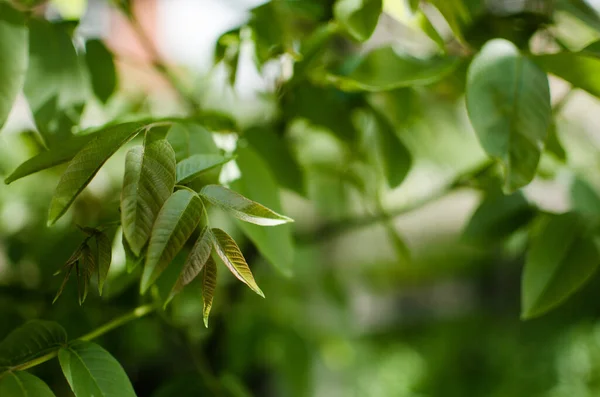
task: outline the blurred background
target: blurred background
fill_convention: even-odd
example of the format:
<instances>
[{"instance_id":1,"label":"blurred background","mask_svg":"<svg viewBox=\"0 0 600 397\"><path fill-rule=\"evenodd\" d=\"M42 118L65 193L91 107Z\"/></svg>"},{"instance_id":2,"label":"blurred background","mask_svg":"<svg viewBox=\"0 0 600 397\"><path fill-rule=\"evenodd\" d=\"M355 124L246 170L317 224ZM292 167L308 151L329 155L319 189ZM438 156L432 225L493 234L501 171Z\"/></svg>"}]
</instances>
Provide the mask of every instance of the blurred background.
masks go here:
<instances>
[{"instance_id":1,"label":"blurred background","mask_svg":"<svg viewBox=\"0 0 600 397\"><path fill-rule=\"evenodd\" d=\"M572 208L574 186L599 187L598 100L551 76L551 92L556 111L557 146L544 153L537 179L521 193L508 199L497 195L497 170L489 163L470 126L464 106L464 64L437 83L370 94L349 94L303 80L284 94L293 65L294 50L270 51L268 62L257 62L252 30L271 29L276 37L285 25L311 32L331 19L330 0L298 0L299 9L281 20L263 16L265 0L136 0L131 4L146 38L145 42L115 7L105 0L52 0L40 10L49 20L79 21L73 36L76 44L91 38L102 38L114 54L119 76L119 91L106 105L92 99L86 106L81 127L90 127L133 114L159 116L187 114L186 103L168 80L151 66L157 58L167 63L176 78L202 108L227 113L266 159L278 149L260 145L277 135L291 154L268 165L281 187L282 213L296 219L292 230L294 251L288 276L269 263L229 218L215 210L212 221L235 236L267 298L263 300L222 271L208 330L202 323L202 299L200 285L190 285L163 311L131 323L98 340L124 366L139 396L382 396L591 396L600 393L600 309L598 276L559 309L535 320L520 321L520 278L529 231L536 226L537 212L561 212ZM48 205L64 166L40 173L0 188L0 338L30 318L58 320L74 338L148 300L138 294L139 273L128 274L119 230L114 230L113 260L105 296L92 295L80 308L73 283L53 306L51 301L62 280L52 276L84 238L74 224L93 226L116 217L126 147L105 165L67 215L51 229L45 225ZM412 156L412 166L404 182L396 189L380 189L379 175L363 165L350 138L352 105L365 100L384 115ZM528 1L484 1L477 22L499 15L512 26L523 26L532 18L545 17L544 27L527 38L533 51L552 51L557 42L575 51L600 38L599 32L559 7L549 15L528 11ZM389 0L373 36L361 46L341 36L330 41L327 56L336 62L388 44L418 58L438 52L435 42L417 28L403 0ZM26 100L20 97L0 138L0 175L4 176L41 149ZM33 369L60 396L72 395L56 361ZM434 7L424 8L437 31L452 46L452 30ZM228 150L235 137L221 131L213 137L221 150ZM233 164L222 169L220 181L234 181L240 173ZM472 31L472 40L484 42L497 34L481 29ZM378 192L376 203L364 198L372 189ZM472 222L476 209L485 222ZM588 1L593 11L600 1Z\"/></svg>"}]
</instances>

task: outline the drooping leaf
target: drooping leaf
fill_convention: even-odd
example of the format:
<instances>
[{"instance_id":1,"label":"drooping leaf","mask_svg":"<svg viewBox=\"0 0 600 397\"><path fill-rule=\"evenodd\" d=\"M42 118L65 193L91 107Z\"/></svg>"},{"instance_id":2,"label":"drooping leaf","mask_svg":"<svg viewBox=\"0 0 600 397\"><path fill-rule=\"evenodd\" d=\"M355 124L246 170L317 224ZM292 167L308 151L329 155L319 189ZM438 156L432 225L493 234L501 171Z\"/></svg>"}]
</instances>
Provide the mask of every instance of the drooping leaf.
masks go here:
<instances>
[{"instance_id":1,"label":"drooping leaf","mask_svg":"<svg viewBox=\"0 0 600 397\"><path fill-rule=\"evenodd\" d=\"M202 174L226 163L232 160L234 158L215 154L195 154L183 160L177 164L177 184L185 184L192 181Z\"/></svg>"},{"instance_id":2,"label":"drooping leaf","mask_svg":"<svg viewBox=\"0 0 600 397\"><path fill-rule=\"evenodd\" d=\"M337 0L334 6L334 15L339 24L355 39L359 41L364 41L368 39L374 31L383 8L383 0Z\"/></svg>"},{"instance_id":3,"label":"drooping leaf","mask_svg":"<svg viewBox=\"0 0 600 397\"><path fill-rule=\"evenodd\" d=\"M135 397L136 395L126 373L117 360L99 345L89 342L76 342L67 347L60 349L58 357L62 371L76 397Z\"/></svg>"},{"instance_id":4,"label":"drooping leaf","mask_svg":"<svg viewBox=\"0 0 600 397\"><path fill-rule=\"evenodd\" d=\"M25 19L23 15L15 10L9 4L1 2L0 5L0 54L2 54L2 62L0 62L0 131L8 117L17 96L24 83L28 60L28 31L25 25Z\"/></svg>"},{"instance_id":5,"label":"drooping leaf","mask_svg":"<svg viewBox=\"0 0 600 397\"><path fill-rule=\"evenodd\" d=\"M505 170L505 179L504 188L505 192L511 192L528 184L534 177L551 120L552 114L547 75L529 60L521 55L513 44L504 40L496 39L487 43L473 61L468 70L466 100L469 117L481 144L489 155L501 161Z\"/></svg>"},{"instance_id":6,"label":"drooping leaf","mask_svg":"<svg viewBox=\"0 0 600 397\"><path fill-rule=\"evenodd\" d=\"M47 384L35 376L23 371L18 372L10 372L0 379L0 395L10 397L55 397L55 395L48 386Z\"/></svg>"},{"instance_id":7,"label":"drooping leaf","mask_svg":"<svg viewBox=\"0 0 600 397\"><path fill-rule=\"evenodd\" d=\"M105 233L100 232L95 235L97 254L96 262L98 267L98 284L99 294L102 295L103 285L107 278L109 269L111 264L112 254L112 246L111 242Z\"/></svg>"},{"instance_id":8,"label":"drooping leaf","mask_svg":"<svg viewBox=\"0 0 600 397\"><path fill-rule=\"evenodd\" d=\"M49 214L49 223L52 224L58 220L67 210L82 190L86 187L102 166L119 148L140 132L141 123L137 122L131 122L122 124L110 126L97 135L83 147L71 161L66 170L61 177L51 203Z\"/></svg>"},{"instance_id":9,"label":"drooping leaf","mask_svg":"<svg viewBox=\"0 0 600 397\"><path fill-rule=\"evenodd\" d=\"M453 71L459 64L458 58L446 56L427 59L418 59L405 54L398 53L391 46L385 46L371 51L357 62L357 66L350 72L345 75L336 74L331 72L327 73L323 76L324 82L331 84L343 91L382 91L405 87L431 84L441 79Z\"/></svg>"},{"instance_id":10,"label":"drooping leaf","mask_svg":"<svg viewBox=\"0 0 600 397\"><path fill-rule=\"evenodd\" d=\"M162 206L172 193L175 184L176 172L175 154L169 143L164 138L151 142L146 142L144 146L138 146L133 148L127 153L121 198L121 221L124 235L128 242L131 249L136 256L140 255L142 249L146 244L150 236L154 222Z\"/></svg>"},{"instance_id":11,"label":"drooping leaf","mask_svg":"<svg viewBox=\"0 0 600 397\"><path fill-rule=\"evenodd\" d=\"M597 72L600 68L600 57L589 51L585 50L577 53L565 52L532 56L531 59L548 73L555 75L569 82L575 87L582 89L597 97L600 97L600 78Z\"/></svg>"},{"instance_id":12,"label":"drooping leaf","mask_svg":"<svg viewBox=\"0 0 600 397\"><path fill-rule=\"evenodd\" d=\"M203 197L213 204L222 208L241 220L263 226L275 226L294 221L290 218L279 214L262 205L247 198L238 193L219 185L209 185L202 188L200 193Z\"/></svg>"},{"instance_id":13,"label":"drooping leaf","mask_svg":"<svg viewBox=\"0 0 600 397\"><path fill-rule=\"evenodd\" d=\"M256 293L264 298L264 294L258 286L255 281L251 271L240 249L231 236L221 229L213 228L212 231L212 235L213 245L219 257L232 273L234 276L247 285Z\"/></svg>"},{"instance_id":14,"label":"drooping leaf","mask_svg":"<svg viewBox=\"0 0 600 397\"><path fill-rule=\"evenodd\" d=\"M203 307L203 318L205 326L208 328L208 321L213 302L214 295L216 287L217 279L217 269L216 264L213 258L209 255L206 263L202 270L202 285Z\"/></svg>"},{"instance_id":15,"label":"drooping leaf","mask_svg":"<svg viewBox=\"0 0 600 397\"><path fill-rule=\"evenodd\" d=\"M571 185L571 202L573 210L587 217L591 217L600 218L600 197L598 194L590 184L581 178L576 178Z\"/></svg>"},{"instance_id":16,"label":"drooping leaf","mask_svg":"<svg viewBox=\"0 0 600 397\"><path fill-rule=\"evenodd\" d=\"M81 260L75 264L78 280L78 294L79 304L82 305L87 297L89 289L89 283L91 279L92 275L96 269L96 259L89 245L85 244L82 251Z\"/></svg>"},{"instance_id":17,"label":"drooping leaf","mask_svg":"<svg viewBox=\"0 0 600 397\"><path fill-rule=\"evenodd\" d=\"M151 234L141 282L141 293L145 293L181 249L200 221L202 216L203 204L199 197L194 192L184 189L176 192L165 202L156 219Z\"/></svg>"},{"instance_id":18,"label":"drooping leaf","mask_svg":"<svg viewBox=\"0 0 600 397\"><path fill-rule=\"evenodd\" d=\"M232 182L232 187L247 197L265 204L277 211L281 211L279 188L270 170L262 159L250 147L238 147L237 152L238 156L237 161L241 174L241 179ZM263 227L244 222L238 221L237 225L254 244L262 255L277 268L285 274L290 274L294 255L294 248L291 225L281 225L274 227Z\"/></svg>"},{"instance_id":19,"label":"drooping leaf","mask_svg":"<svg viewBox=\"0 0 600 397\"><path fill-rule=\"evenodd\" d=\"M95 95L101 102L106 103L115 91L117 84L117 78L115 65L112 53L109 51L101 40L93 39L86 42L86 49L85 58L90 74L92 87Z\"/></svg>"},{"instance_id":20,"label":"drooping leaf","mask_svg":"<svg viewBox=\"0 0 600 397\"><path fill-rule=\"evenodd\" d=\"M585 235L583 220L576 213L566 213L560 215L552 216L545 225L530 247L526 261L522 279L522 309L521 316L525 319L536 317L556 307L583 286L596 270L600 261L598 250L591 237Z\"/></svg>"},{"instance_id":21,"label":"drooping leaf","mask_svg":"<svg viewBox=\"0 0 600 397\"><path fill-rule=\"evenodd\" d=\"M53 350L67 342L67 335L62 326L55 322L40 320L32 320L15 329L0 342L0 368L6 368L18 365L45 354Z\"/></svg>"},{"instance_id":22,"label":"drooping leaf","mask_svg":"<svg viewBox=\"0 0 600 397\"><path fill-rule=\"evenodd\" d=\"M79 261L81 261L83 256L83 251L86 246L85 242L79 246L73 253L66 262L64 266L58 271L54 274L55 276L65 271L65 276L64 274L63 280L54 298L52 303L54 304L61 295L68 280L74 267L75 268ZM79 274L77 274L77 275L79 279Z\"/></svg>"},{"instance_id":23,"label":"drooping leaf","mask_svg":"<svg viewBox=\"0 0 600 397\"><path fill-rule=\"evenodd\" d=\"M185 285L189 284L202 270L209 258L212 250L212 237L210 229L208 227L204 227L198 239L194 245L187 258L182 271L173 289L172 294L173 295L181 291Z\"/></svg>"}]
</instances>

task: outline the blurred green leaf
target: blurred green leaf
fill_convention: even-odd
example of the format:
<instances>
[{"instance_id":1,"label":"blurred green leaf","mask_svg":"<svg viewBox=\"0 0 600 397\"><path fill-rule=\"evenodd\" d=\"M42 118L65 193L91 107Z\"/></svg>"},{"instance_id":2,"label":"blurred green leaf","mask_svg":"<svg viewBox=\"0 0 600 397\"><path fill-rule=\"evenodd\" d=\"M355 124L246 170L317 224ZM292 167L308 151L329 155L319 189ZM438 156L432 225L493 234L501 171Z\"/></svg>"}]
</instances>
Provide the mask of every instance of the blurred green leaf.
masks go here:
<instances>
[{"instance_id":1,"label":"blurred green leaf","mask_svg":"<svg viewBox=\"0 0 600 397\"><path fill-rule=\"evenodd\" d=\"M179 375L169 379L156 391L152 395L152 397L171 397L175 396L180 397L195 397L203 395L209 392L198 374L191 374L189 375Z\"/></svg>"},{"instance_id":2,"label":"blurred green leaf","mask_svg":"<svg viewBox=\"0 0 600 397\"><path fill-rule=\"evenodd\" d=\"M107 236L103 232L99 232L95 234L97 256L96 261L98 268L98 284L99 294L102 295L103 286L107 278L111 263L112 257L112 246L111 242Z\"/></svg>"},{"instance_id":3,"label":"blurred green leaf","mask_svg":"<svg viewBox=\"0 0 600 397\"><path fill-rule=\"evenodd\" d=\"M8 397L55 397L55 395L47 385L47 384L37 377L26 372L20 371L22 372L10 372L0 379L0 395Z\"/></svg>"},{"instance_id":4,"label":"blurred green leaf","mask_svg":"<svg viewBox=\"0 0 600 397\"><path fill-rule=\"evenodd\" d=\"M600 17L594 8L589 5L585 0L557 0L555 6L557 11L563 11L572 15L583 22L588 26L596 31L600 32Z\"/></svg>"},{"instance_id":5,"label":"blurred green leaf","mask_svg":"<svg viewBox=\"0 0 600 397\"><path fill-rule=\"evenodd\" d=\"M600 218L600 197L593 187L583 179L576 177L571 186L571 204L573 210L587 217L591 217Z\"/></svg>"},{"instance_id":6,"label":"blurred green leaf","mask_svg":"<svg viewBox=\"0 0 600 397\"><path fill-rule=\"evenodd\" d=\"M67 335L62 326L55 322L40 320L32 320L15 329L0 342L0 368L6 368L18 365L43 355L53 350L67 342Z\"/></svg>"},{"instance_id":7,"label":"blurred green leaf","mask_svg":"<svg viewBox=\"0 0 600 397\"><path fill-rule=\"evenodd\" d=\"M177 183L182 184L189 183L205 172L212 170L234 159L233 157L229 157L213 154L196 154L184 159L177 164Z\"/></svg>"},{"instance_id":8,"label":"blurred green leaf","mask_svg":"<svg viewBox=\"0 0 600 397\"><path fill-rule=\"evenodd\" d=\"M553 154L559 161L565 162L567 158L566 152L559 138L558 134L558 130L556 122L552 121L549 127L548 132L548 136L545 147L546 151Z\"/></svg>"},{"instance_id":9,"label":"blurred green leaf","mask_svg":"<svg viewBox=\"0 0 600 397\"><path fill-rule=\"evenodd\" d=\"M76 397L110 397L114 396L123 397L137 396L124 370L117 360L105 350L96 344L89 342L76 342L67 347L60 349L59 354L60 365L64 375Z\"/></svg>"},{"instance_id":10,"label":"blurred green leaf","mask_svg":"<svg viewBox=\"0 0 600 397\"><path fill-rule=\"evenodd\" d=\"M555 75L565 80L570 83L575 87L580 88L595 96L600 97L600 78L597 72L600 68L600 58L588 51L576 52L578 53L563 52L552 54L540 55L532 56L531 59L543 69L547 72Z\"/></svg>"},{"instance_id":11,"label":"blurred green leaf","mask_svg":"<svg viewBox=\"0 0 600 397\"><path fill-rule=\"evenodd\" d=\"M106 103L116 90L117 84L117 77L113 54L109 51L101 40L94 39L86 41L86 49L85 58L90 74L91 82L94 94L102 103Z\"/></svg>"},{"instance_id":12,"label":"blurred green leaf","mask_svg":"<svg viewBox=\"0 0 600 397\"><path fill-rule=\"evenodd\" d=\"M504 190L508 193L526 185L532 180L536 172L542 149L552 117L548 80L546 74L530 61L521 55L513 44L505 40L497 39L487 43L473 61L468 72L466 100L469 117L482 146L489 155L501 161L505 170Z\"/></svg>"},{"instance_id":13,"label":"blurred green leaf","mask_svg":"<svg viewBox=\"0 0 600 397\"><path fill-rule=\"evenodd\" d=\"M359 41L365 41L373 34L382 11L383 4L383 0L337 0L334 6L334 15L339 24L355 39Z\"/></svg>"},{"instance_id":14,"label":"blurred green leaf","mask_svg":"<svg viewBox=\"0 0 600 397\"><path fill-rule=\"evenodd\" d=\"M203 307L203 320L206 328L208 328L208 323L210 312L212 307L217 280L217 269L216 264L213 258L209 255L205 265L202 270L202 285Z\"/></svg>"},{"instance_id":15,"label":"blurred green leaf","mask_svg":"<svg viewBox=\"0 0 600 397\"><path fill-rule=\"evenodd\" d=\"M25 19L23 15L15 10L8 3L0 3L0 53L3 59L0 63L0 131L6 121L16 98L23 85L27 68L28 60L28 31L25 25Z\"/></svg>"},{"instance_id":16,"label":"blurred green leaf","mask_svg":"<svg viewBox=\"0 0 600 397\"><path fill-rule=\"evenodd\" d=\"M85 244L82 251L81 258L79 262L75 264L77 274L78 282L78 296L79 304L82 305L87 297L89 289L89 283L91 279L92 275L96 270L96 259L90 247L86 244Z\"/></svg>"},{"instance_id":17,"label":"blurred green leaf","mask_svg":"<svg viewBox=\"0 0 600 397\"><path fill-rule=\"evenodd\" d=\"M212 249L212 236L209 227L204 227L200 233L200 235L195 243L186 260L183 269L178 278L176 283L173 288L171 295L173 295L179 292L188 284L202 271L210 256Z\"/></svg>"}]
</instances>

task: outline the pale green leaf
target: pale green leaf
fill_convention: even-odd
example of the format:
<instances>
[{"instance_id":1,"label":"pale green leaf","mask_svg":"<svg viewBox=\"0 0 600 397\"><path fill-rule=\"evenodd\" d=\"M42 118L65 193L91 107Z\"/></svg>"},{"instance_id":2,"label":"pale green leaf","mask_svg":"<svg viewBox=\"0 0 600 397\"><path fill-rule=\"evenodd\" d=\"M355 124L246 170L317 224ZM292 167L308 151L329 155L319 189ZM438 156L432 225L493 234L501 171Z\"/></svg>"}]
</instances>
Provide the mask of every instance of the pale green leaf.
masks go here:
<instances>
[{"instance_id":1,"label":"pale green leaf","mask_svg":"<svg viewBox=\"0 0 600 397\"><path fill-rule=\"evenodd\" d=\"M123 145L140 132L141 123L137 122L129 122L108 127L96 135L82 149L71 161L66 170L61 177L51 203L49 214L49 223L52 224L58 220L66 211L81 192L89 183L104 163Z\"/></svg>"},{"instance_id":2,"label":"pale green leaf","mask_svg":"<svg viewBox=\"0 0 600 397\"><path fill-rule=\"evenodd\" d=\"M200 193L203 197L213 204L222 208L241 220L263 226L275 226L294 221L290 218L279 214L245 197L238 193L219 185L209 185L202 188Z\"/></svg>"},{"instance_id":3,"label":"pale green leaf","mask_svg":"<svg viewBox=\"0 0 600 397\"><path fill-rule=\"evenodd\" d=\"M209 255L205 265L202 270L202 285L203 307L203 318L205 326L208 328L208 321L213 302L216 287L217 279L217 269L216 264L213 258Z\"/></svg>"},{"instance_id":4,"label":"pale green leaf","mask_svg":"<svg viewBox=\"0 0 600 397\"><path fill-rule=\"evenodd\" d=\"M556 0L556 11L560 11L567 12L583 22L589 27L599 32L600 32L600 17L594 8L589 5L585 0Z\"/></svg>"},{"instance_id":5,"label":"pale green leaf","mask_svg":"<svg viewBox=\"0 0 600 397\"><path fill-rule=\"evenodd\" d=\"M504 188L505 192L511 192L528 184L535 175L552 116L547 75L529 60L521 55L513 44L505 40L497 39L487 43L473 61L468 70L466 100L469 117L481 144L487 153L501 162L505 171L505 179Z\"/></svg>"},{"instance_id":6,"label":"pale green leaf","mask_svg":"<svg viewBox=\"0 0 600 397\"><path fill-rule=\"evenodd\" d=\"M59 361L64 375L76 397L135 397L136 395L126 373L117 360L101 347L91 342L76 342L71 345L59 350Z\"/></svg>"},{"instance_id":7,"label":"pale green leaf","mask_svg":"<svg viewBox=\"0 0 600 397\"><path fill-rule=\"evenodd\" d=\"M37 320L32 320L15 329L0 342L0 367L5 368L18 365L47 353L66 343L67 341L67 335L63 327L56 323L51 321Z\"/></svg>"},{"instance_id":8,"label":"pale green leaf","mask_svg":"<svg viewBox=\"0 0 600 397\"><path fill-rule=\"evenodd\" d=\"M93 39L86 42L86 49L85 58L90 74L91 82L94 94L101 102L106 103L115 91L117 84L117 80L116 69L112 53L109 51L101 40Z\"/></svg>"},{"instance_id":9,"label":"pale green leaf","mask_svg":"<svg viewBox=\"0 0 600 397\"><path fill-rule=\"evenodd\" d=\"M177 162L196 154L220 154L219 150L214 141L210 132L203 127L199 125L191 123L175 123L170 130L166 138L172 146L176 154Z\"/></svg>"},{"instance_id":10,"label":"pale green leaf","mask_svg":"<svg viewBox=\"0 0 600 397\"><path fill-rule=\"evenodd\" d=\"M199 237L194 245L187 258L182 271L175 285L171 294L173 295L179 292L197 276L202 270L211 254L212 248L212 238L210 230L208 227L204 227L201 232Z\"/></svg>"},{"instance_id":11,"label":"pale green leaf","mask_svg":"<svg viewBox=\"0 0 600 397\"><path fill-rule=\"evenodd\" d=\"M365 41L373 34L382 11L383 4L383 0L337 0L333 9L334 15L339 24L355 39L359 41Z\"/></svg>"},{"instance_id":12,"label":"pale green leaf","mask_svg":"<svg viewBox=\"0 0 600 397\"><path fill-rule=\"evenodd\" d=\"M600 76L597 71L600 70L600 57L590 51L584 51L575 53L567 52L532 56L531 59L548 73L555 75L569 82L575 87L582 89L597 97L600 97Z\"/></svg>"},{"instance_id":13,"label":"pale green leaf","mask_svg":"<svg viewBox=\"0 0 600 397\"><path fill-rule=\"evenodd\" d=\"M133 253L138 257L148 241L155 219L166 200L171 196L175 184L176 172L175 154L168 141L162 139L150 142L146 142L144 146L137 146L131 149L126 155L125 172L121 197L121 221L124 235Z\"/></svg>"},{"instance_id":14,"label":"pale green leaf","mask_svg":"<svg viewBox=\"0 0 600 397\"><path fill-rule=\"evenodd\" d=\"M95 234L97 253L97 258L96 260L98 268L98 284L99 294L102 295L103 285L107 278L109 269L111 264L112 254L112 246L111 242L105 233L100 232Z\"/></svg>"},{"instance_id":15,"label":"pale green leaf","mask_svg":"<svg viewBox=\"0 0 600 397\"><path fill-rule=\"evenodd\" d=\"M256 293L264 298L264 294L258 286L255 281L251 271L241 251L236 243L231 236L221 229L213 228L212 231L213 241L213 245L219 257L232 273L234 276L247 285Z\"/></svg>"},{"instance_id":16,"label":"pale green leaf","mask_svg":"<svg viewBox=\"0 0 600 397\"><path fill-rule=\"evenodd\" d=\"M234 158L215 154L196 154L184 159L177 164L177 183L182 184L189 183L205 172L212 170L232 160Z\"/></svg>"},{"instance_id":17,"label":"pale green leaf","mask_svg":"<svg viewBox=\"0 0 600 397\"><path fill-rule=\"evenodd\" d=\"M203 204L199 197L194 192L184 189L176 192L165 202L156 219L151 234L141 282L141 292L145 293L181 249L202 218Z\"/></svg>"},{"instance_id":18,"label":"pale green leaf","mask_svg":"<svg viewBox=\"0 0 600 397\"><path fill-rule=\"evenodd\" d=\"M600 257L596 246L591 238L584 235L584 224L581 218L575 213L567 213L551 217L533 242L529 250L523 273L521 290L522 296L522 309L521 316L525 319L536 317L556 307L583 286L595 272L600 262Z\"/></svg>"},{"instance_id":19,"label":"pale green leaf","mask_svg":"<svg viewBox=\"0 0 600 397\"><path fill-rule=\"evenodd\" d=\"M47 384L35 376L23 371L18 372L9 372L0 379L0 396L13 397L55 397L55 395L48 386Z\"/></svg>"},{"instance_id":20,"label":"pale green leaf","mask_svg":"<svg viewBox=\"0 0 600 397\"><path fill-rule=\"evenodd\" d=\"M0 54L2 54L2 60L0 63L0 131L8 117L17 96L24 83L28 60L28 31L25 25L25 19L23 15L15 10L8 4L0 2Z\"/></svg>"}]
</instances>

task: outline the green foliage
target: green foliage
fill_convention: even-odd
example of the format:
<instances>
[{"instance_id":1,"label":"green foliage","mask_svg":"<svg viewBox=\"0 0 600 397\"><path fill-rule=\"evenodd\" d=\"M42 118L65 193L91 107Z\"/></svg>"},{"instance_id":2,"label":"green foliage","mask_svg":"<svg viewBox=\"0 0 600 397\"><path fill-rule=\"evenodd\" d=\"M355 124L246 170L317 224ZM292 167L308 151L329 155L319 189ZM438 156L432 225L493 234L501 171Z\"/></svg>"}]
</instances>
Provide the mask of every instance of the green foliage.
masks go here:
<instances>
[{"instance_id":1,"label":"green foliage","mask_svg":"<svg viewBox=\"0 0 600 397\"><path fill-rule=\"evenodd\" d=\"M86 49L85 58L90 74L90 79L94 94L101 102L106 103L116 90L117 86L117 79L116 70L112 53L107 49L102 41L94 39L86 41Z\"/></svg>"},{"instance_id":2,"label":"green foliage","mask_svg":"<svg viewBox=\"0 0 600 397\"><path fill-rule=\"evenodd\" d=\"M46 384L40 379L26 372L19 372L17 373L10 373L0 380L0 393L5 396L24 397L34 396L45 397L54 397L55 395Z\"/></svg>"},{"instance_id":3,"label":"green foliage","mask_svg":"<svg viewBox=\"0 0 600 397\"><path fill-rule=\"evenodd\" d=\"M371 36L376 26L382 11L382 0L337 0L334 6L334 14L336 19L347 32L350 36L359 41L365 41Z\"/></svg>"},{"instance_id":4,"label":"green foliage","mask_svg":"<svg viewBox=\"0 0 600 397\"><path fill-rule=\"evenodd\" d=\"M67 342L67 335L63 327L53 321L33 320L17 328L4 338L0 344L0 365L2 369L13 367L43 355L64 344Z\"/></svg>"}]
</instances>

